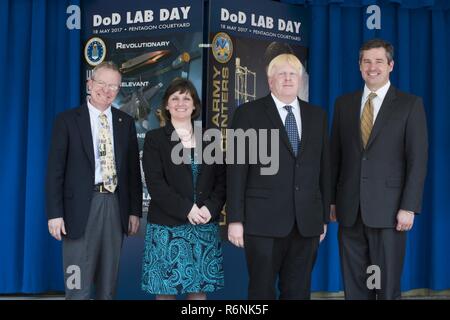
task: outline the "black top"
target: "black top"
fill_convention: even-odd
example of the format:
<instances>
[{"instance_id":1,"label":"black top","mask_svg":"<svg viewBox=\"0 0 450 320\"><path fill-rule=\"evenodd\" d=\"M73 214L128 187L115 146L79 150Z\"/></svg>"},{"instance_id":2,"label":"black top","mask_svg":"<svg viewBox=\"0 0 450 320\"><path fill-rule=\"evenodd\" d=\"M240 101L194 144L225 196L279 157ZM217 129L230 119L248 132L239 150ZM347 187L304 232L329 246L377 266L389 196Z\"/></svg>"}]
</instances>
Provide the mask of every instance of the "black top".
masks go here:
<instances>
[{"instance_id":1,"label":"black top","mask_svg":"<svg viewBox=\"0 0 450 320\"><path fill-rule=\"evenodd\" d=\"M147 132L144 143L143 166L147 187L151 198L148 213L148 222L157 224L171 226L189 223L187 216L194 203L194 190L192 172L190 161L176 165L171 158L172 149L181 141L171 141L171 136L174 131L173 125L169 122L166 126ZM199 208L205 205L209 210L212 216L211 222L218 220L225 201L226 191L225 192L226 177L224 164L210 164L200 163L196 187L196 198L195 202ZM204 151L205 144L198 140ZM222 152L220 156L223 159Z\"/></svg>"}]
</instances>

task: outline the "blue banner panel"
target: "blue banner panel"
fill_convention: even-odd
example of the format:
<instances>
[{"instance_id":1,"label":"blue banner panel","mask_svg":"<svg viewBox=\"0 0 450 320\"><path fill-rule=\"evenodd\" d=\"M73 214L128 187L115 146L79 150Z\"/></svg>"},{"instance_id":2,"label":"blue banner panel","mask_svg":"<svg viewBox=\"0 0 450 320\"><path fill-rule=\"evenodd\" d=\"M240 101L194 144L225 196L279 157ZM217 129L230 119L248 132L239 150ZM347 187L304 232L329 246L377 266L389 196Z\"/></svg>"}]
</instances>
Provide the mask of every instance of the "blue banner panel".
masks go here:
<instances>
[{"instance_id":1,"label":"blue banner panel","mask_svg":"<svg viewBox=\"0 0 450 320\"><path fill-rule=\"evenodd\" d=\"M204 13L202 0L183 0L158 1L134 0L130 1L108 0L91 0L83 2L82 32L84 63L82 72L82 102L89 93L85 84L91 75L93 68L103 61L114 61L118 66L122 74L122 81L120 91L112 106L133 115L135 121L141 157L145 135L147 131L163 125L163 120L160 115L162 96L169 83L176 77L182 77L191 80L201 96L202 91L203 57L201 44L203 40L203 21ZM130 238L126 238L123 245L117 295L117 299L139 299L152 298L140 290L143 248L150 196L145 186L144 175L141 169L144 187L143 192L143 214L138 235Z\"/></svg>"}]
</instances>

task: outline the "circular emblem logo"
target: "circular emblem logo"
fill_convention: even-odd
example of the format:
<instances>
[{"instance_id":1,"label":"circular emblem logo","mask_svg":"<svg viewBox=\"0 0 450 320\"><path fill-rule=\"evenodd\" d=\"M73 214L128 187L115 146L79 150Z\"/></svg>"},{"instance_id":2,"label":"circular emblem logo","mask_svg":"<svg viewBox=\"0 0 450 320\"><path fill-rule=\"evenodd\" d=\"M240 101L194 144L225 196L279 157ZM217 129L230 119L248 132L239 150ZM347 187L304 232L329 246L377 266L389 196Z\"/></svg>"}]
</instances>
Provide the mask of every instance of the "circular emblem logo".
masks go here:
<instances>
[{"instance_id":1,"label":"circular emblem logo","mask_svg":"<svg viewBox=\"0 0 450 320\"><path fill-rule=\"evenodd\" d=\"M212 49L213 55L216 60L217 61L221 63L226 63L231 59L233 51L233 44L231 39L228 34L227 34L223 32L218 32L213 39L212 44Z\"/></svg>"},{"instance_id":2,"label":"circular emblem logo","mask_svg":"<svg viewBox=\"0 0 450 320\"><path fill-rule=\"evenodd\" d=\"M98 37L94 37L90 39L89 39L86 44L84 50L84 56L87 63L92 66L95 66L99 64L105 59L106 55L106 46L103 40Z\"/></svg>"}]
</instances>

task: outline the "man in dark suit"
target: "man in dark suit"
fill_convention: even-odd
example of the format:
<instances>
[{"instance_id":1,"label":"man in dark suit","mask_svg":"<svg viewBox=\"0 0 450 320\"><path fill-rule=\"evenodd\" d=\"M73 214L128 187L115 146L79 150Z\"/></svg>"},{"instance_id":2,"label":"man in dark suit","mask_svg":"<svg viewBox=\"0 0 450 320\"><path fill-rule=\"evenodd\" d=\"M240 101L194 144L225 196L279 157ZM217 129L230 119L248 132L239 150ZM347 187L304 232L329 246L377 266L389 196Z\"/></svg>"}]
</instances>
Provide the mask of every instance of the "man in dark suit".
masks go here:
<instances>
[{"instance_id":1,"label":"man in dark suit","mask_svg":"<svg viewBox=\"0 0 450 320\"><path fill-rule=\"evenodd\" d=\"M336 99L331 141L332 177L332 198L331 219L339 222L339 238L341 265L343 274L345 295L347 299L396 299L401 297L400 283L406 244L406 232L412 228L415 214L421 211L422 195L427 163L427 136L426 119L421 98L400 91L390 84L389 77L394 65L392 45L380 39L375 39L367 42L361 47L359 60L361 73L365 83L364 90L340 97Z\"/></svg>"},{"instance_id":2,"label":"man in dark suit","mask_svg":"<svg viewBox=\"0 0 450 320\"><path fill-rule=\"evenodd\" d=\"M113 299L117 278L123 234L134 235L139 229L139 218L142 214L142 191L137 140L134 122L131 117L111 106L118 93L121 82L121 76L116 65L110 62L103 62L94 68L91 79L87 82L91 94L86 103L77 108L61 113L55 120L49 156L46 186L48 226L50 234L58 240L63 240L63 257L66 299L90 299L91 284L95 284L97 299Z\"/></svg>"},{"instance_id":3,"label":"man in dark suit","mask_svg":"<svg viewBox=\"0 0 450 320\"><path fill-rule=\"evenodd\" d=\"M249 299L276 299L275 283L278 277L279 284L280 299L310 299L311 274L316 257L320 236L324 237L329 216L330 176L326 113L321 109L313 106L297 98L302 69L299 59L291 54L281 54L274 58L269 65L267 72L271 94L241 106L235 111L231 129L242 129L246 132L257 131L256 136L265 129L270 133L278 133L277 139L273 140L269 138L267 147L272 158L277 156L279 164L276 174L267 174L262 170L265 166L259 157L256 162L249 161L248 153L252 151L255 145L261 145L261 141L248 142L233 149L236 156L227 167L227 206L228 238L234 245L245 248L249 277ZM237 161L240 152L245 152L247 156L243 164ZM227 152L231 150L230 143Z\"/></svg>"}]
</instances>

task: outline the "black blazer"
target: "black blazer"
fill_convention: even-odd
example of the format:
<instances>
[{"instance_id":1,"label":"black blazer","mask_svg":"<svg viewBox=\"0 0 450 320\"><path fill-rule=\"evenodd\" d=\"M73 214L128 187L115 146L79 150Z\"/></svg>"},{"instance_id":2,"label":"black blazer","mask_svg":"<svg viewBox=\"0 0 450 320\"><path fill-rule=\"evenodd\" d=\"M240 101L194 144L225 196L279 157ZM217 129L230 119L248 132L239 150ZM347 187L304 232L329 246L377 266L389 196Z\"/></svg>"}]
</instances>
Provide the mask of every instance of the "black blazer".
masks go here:
<instances>
[{"instance_id":1,"label":"black blazer","mask_svg":"<svg viewBox=\"0 0 450 320\"><path fill-rule=\"evenodd\" d=\"M360 205L363 222L368 226L376 228L384 228L395 227L397 223L396 216L399 209L409 210L418 213L421 209L423 188L426 175L428 145L426 119L421 98L400 91L391 85L386 95L373 127L366 150L363 149L360 128L361 91L340 97L336 100L331 138L332 174L332 203L337 204L336 212L338 220L343 226L350 226L355 223Z\"/></svg>"},{"instance_id":2,"label":"black blazer","mask_svg":"<svg viewBox=\"0 0 450 320\"><path fill-rule=\"evenodd\" d=\"M89 111L86 103L79 107L59 114L55 120L49 154L46 182L47 212L48 219L63 217L68 238L75 239L81 237L84 233L90 209L90 205L95 181L95 171L94 154ZM114 147L118 185L116 191L118 196L123 232L127 234L129 215L142 216L142 187L140 171L138 146L135 126L133 118L116 108L112 108Z\"/></svg>"},{"instance_id":3,"label":"black blazer","mask_svg":"<svg viewBox=\"0 0 450 320\"><path fill-rule=\"evenodd\" d=\"M194 203L194 189L191 165L186 163L174 164L171 158L172 149L181 141L170 141L175 128L169 121L164 127L148 131L145 138L143 157L143 167L146 183L151 198L149 206L147 220L151 223L170 226L174 226L189 223L187 217ZM199 166L196 188L196 203L199 208L205 205L209 210L212 217L210 222L218 220L225 201L226 193L225 189L226 179L224 164L206 164L202 162ZM206 144L202 144L203 151Z\"/></svg>"},{"instance_id":4,"label":"black blazer","mask_svg":"<svg viewBox=\"0 0 450 320\"><path fill-rule=\"evenodd\" d=\"M245 104L236 109L231 126L232 129L279 129L279 138L277 142L279 146L279 171L274 175L261 175L260 168L265 167L258 158L257 164L229 164L227 171L227 222L243 222L245 234L262 236L281 237L288 235L296 220L300 234L306 237L317 236L323 232L323 224L329 222L330 174L328 136L326 113L322 109L315 107L304 101L299 100L302 125L302 131L301 150L295 158L286 131L271 95ZM254 152L247 143L245 147L246 151Z\"/></svg>"}]
</instances>

